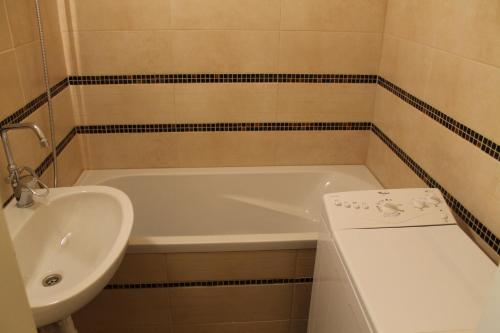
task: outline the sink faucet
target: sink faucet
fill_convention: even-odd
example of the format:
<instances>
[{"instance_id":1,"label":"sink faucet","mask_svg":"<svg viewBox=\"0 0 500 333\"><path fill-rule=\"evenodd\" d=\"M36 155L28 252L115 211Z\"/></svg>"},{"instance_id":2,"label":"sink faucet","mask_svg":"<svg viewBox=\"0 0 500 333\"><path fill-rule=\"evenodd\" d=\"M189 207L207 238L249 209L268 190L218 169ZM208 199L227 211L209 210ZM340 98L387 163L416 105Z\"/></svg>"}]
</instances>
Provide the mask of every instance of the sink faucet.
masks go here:
<instances>
[{"instance_id":1,"label":"sink faucet","mask_svg":"<svg viewBox=\"0 0 500 333\"><path fill-rule=\"evenodd\" d=\"M15 163L9 142L7 133L11 130L24 129L30 129L34 131L38 138L42 147L48 147L48 142L40 127L32 123L20 123L18 124L11 124L3 126L0 130L1 138L7 159L8 177L13 190L14 196L17 201L16 205L20 208L30 207L33 203L33 195L38 196L44 196L48 194L48 187L39 180L34 170L28 167L18 167ZM34 190L34 186L45 188L45 193L39 193ZM31 176L31 181L24 183L23 179ZM22 176L23 172L27 172L29 174Z\"/></svg>"}]
</instances>

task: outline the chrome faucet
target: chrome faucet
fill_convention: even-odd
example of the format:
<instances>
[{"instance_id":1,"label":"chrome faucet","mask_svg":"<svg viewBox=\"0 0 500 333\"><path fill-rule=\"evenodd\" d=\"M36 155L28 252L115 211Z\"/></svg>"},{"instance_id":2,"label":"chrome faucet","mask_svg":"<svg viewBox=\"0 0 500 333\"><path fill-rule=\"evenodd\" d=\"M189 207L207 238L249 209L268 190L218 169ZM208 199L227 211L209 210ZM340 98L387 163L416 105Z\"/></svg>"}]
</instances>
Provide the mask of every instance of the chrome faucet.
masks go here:
<instances>
[{"instance_id":1,"label":"chrome faucet","mask_svg":"<svg viewBox=\"0 0 500 333\"><path fill-rule=\"evenodd\" d=\"M33 203L33 196L44 196L48 194L48 187L40 181L34 170L28 167L18 167L15 163L7 135L10 130L25 129L30 129L34 131L38 138L42 147L48 147L48 142L40 127L32 123L20 123L18 124L12 124L3 126L0 130L1 138L6 156L8 173L8 179L12 187L14 195L17 201L16 205L20 208L30 207ZM35 191L35 187L41 188L46 191L41 193ZM30 181L26 183L22 180L27 177L31 177ZM25 171L27 175L22 176Z\"/></svg>"}]
</instances>

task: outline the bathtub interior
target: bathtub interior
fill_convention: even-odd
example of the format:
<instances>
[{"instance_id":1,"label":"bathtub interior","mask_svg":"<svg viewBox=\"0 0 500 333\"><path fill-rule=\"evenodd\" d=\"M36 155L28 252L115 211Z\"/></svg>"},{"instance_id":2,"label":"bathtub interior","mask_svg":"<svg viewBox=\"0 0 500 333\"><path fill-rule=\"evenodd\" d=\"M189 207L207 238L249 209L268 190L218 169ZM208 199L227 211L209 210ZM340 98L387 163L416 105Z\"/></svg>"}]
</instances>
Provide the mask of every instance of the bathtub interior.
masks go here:
<instances>
[{"instance_id":1,"label":"bathtub interior","mask_svg":"<svg viewBox=\"0 0 500 333\"><path fill-rule=\"evenodd\" d=\"M251 234L302 233L316 232L323 215L321 198L324 193L339 191L374 188L382 188L379 184L364 166L338 166L340 167L274 168L234 168L167 170L100 170L86 171L79 181L81 185L96 184L114 187L126 193L134 205L135 222L133 233L134 237L156 236L240 235Z\"/></svg>"}]
</instances>

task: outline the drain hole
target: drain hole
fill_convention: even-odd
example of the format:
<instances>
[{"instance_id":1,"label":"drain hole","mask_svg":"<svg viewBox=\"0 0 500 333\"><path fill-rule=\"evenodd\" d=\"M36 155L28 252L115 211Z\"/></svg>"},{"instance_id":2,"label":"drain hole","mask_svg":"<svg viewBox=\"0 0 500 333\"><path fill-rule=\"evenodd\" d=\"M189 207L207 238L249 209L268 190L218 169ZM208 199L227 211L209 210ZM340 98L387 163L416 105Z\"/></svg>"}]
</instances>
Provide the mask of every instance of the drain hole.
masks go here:
<instances>
[{"instance_id":1,"label":"drain hole","mask_svg":"<svg viewBox=\"0 0 500 333\"><path fill-rule=\"evenodd\" d=\"M53 274L46 276L42 281L42 285L45 287L50 287L55 285L59 283L62 279L62 275L58 274Z\"/></svg>"}]
</instances>

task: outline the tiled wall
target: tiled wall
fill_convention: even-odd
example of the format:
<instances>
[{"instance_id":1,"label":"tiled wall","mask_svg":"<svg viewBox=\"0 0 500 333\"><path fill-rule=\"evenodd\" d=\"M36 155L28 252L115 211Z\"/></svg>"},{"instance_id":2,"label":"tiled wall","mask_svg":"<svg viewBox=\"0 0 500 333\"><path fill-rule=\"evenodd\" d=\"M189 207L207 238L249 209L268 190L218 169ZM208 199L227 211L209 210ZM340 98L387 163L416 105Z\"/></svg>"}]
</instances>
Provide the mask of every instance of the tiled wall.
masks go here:
<instances>
[{"instance_id":1,"label":"tiled wall","mask_svg":"<svg viewBox=\"0 0 500 333\"><path fill-rule=\"evenodd\" d=\"M43 80L43 75L40 46L35 14L35 2L31 0L0 0L0 125L16 122L34 122L40 126L50 140L50 134L48 122L48 111ZM50 71L50 85L55 86L60 82L66 80L67 75L58 15L57 5L55 1L41 1L43 19L47 45L49 49L48 60ZM28 166L43 172L42 179L49 184L52 182L52 170L45 170L48 164L46 160L50 153L50 149L41 147L35 135L29 131L12 131L9 136L15 159L19 166ZM56 129L56 141L60 142L73 128L75 124L72 111L72 104L70 90L62 89L64 82L55 91L56 95L53 100L54 104ZM71 143L60 157L60 182L63 186L72 184L82 169L80 154L77 141ZM11 196L10 185L4 181L0 181L0 191L3 202ZM5 155L2 150L0 160L0 178L4 179L7 175Z\"/></svg>"},{"instance_id":2,"label":"tiled wall","mask_svg":"<svg viewBox=\"0 0 500 333\"><path fill-rule=\"evenodd\" d=\"M306 331L312 276L314 269L315 250L294 250L204 253L142 254L127 254L122 265L106 289L92 302L73 316L80 333L163 332L179 333L184 332L239 332L297 333Z\"/></svg>"},{"instance_id":3,"label":"tiled wall","mask_svg":"<svg viewBox=\"0 0 500 333\"><path fill-rule=\"evenodd\" d=\"M154 0L147 3L137 0L115 1L109 0L65 1L67 27L64 32L70 74L77 76L83 75L229 73L294 73L377 74L386 0L358 0L354 1L330 0L307 1L301 0ZM79 125L134 124L277 122L361 122L371 120L376 87L372 84L280 82L274 81L261 82L241 81L229 83L203 83L76 85L71 87ZM327 133L288 131L281 133L255 131L250 133L228 132L167 134L163 133L104 135L82 135L88 168L126 167L219 166L364 163L369 133L365 131L338 131Z\"/></svg>"},{"instance_id":4,"label":"tiled wall","mask_svg":"<svg viewBox=\"0 0 500 333\"><path fill-rule=\"evenodd\" d=\"M500 236L500 177L499 152L500 132L499 106L500 102L500 2L475 0L461 1L425 1L411 0L401 1L389 0L379 75L407 92L391 92L386 84L378 84L373 123L407 154L430 176L462 204L482 225L469 221L474 230L498 250L498 238L490 237L489 231ZM412 172L375 134L371 134L367 165L385 186L392 187L427 185Z\"/></svg>"}]
</instances>

